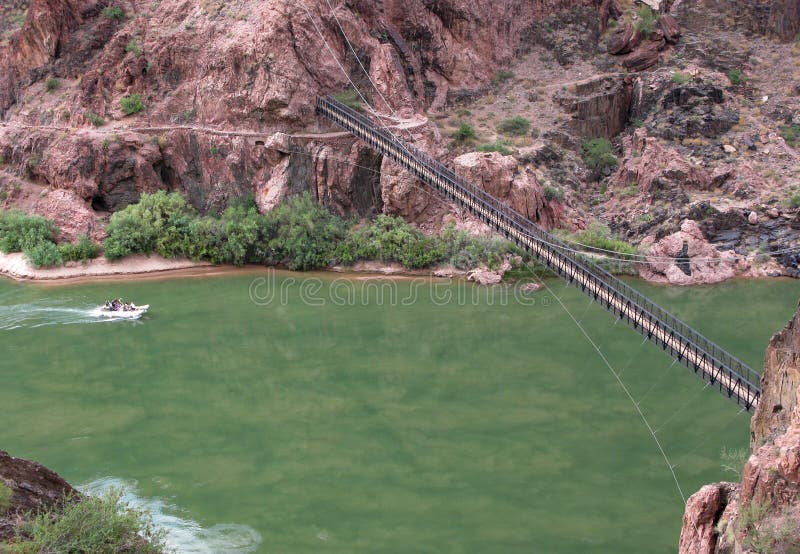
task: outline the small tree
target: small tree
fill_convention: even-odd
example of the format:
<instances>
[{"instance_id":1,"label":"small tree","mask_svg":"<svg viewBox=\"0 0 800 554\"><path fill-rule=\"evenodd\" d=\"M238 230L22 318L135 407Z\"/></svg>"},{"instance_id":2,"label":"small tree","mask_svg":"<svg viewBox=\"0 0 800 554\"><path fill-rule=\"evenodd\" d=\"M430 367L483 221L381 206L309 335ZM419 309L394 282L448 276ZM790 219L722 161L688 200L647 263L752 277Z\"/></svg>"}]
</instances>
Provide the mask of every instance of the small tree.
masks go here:
<instances>
[{"instance_id":1,"label":"small tree","mask_svg":"<svg viewBox=\"0 0 800 554\"><path fill-rule=\"evenodd\" d=\"M525 136L530 130L530 122L528 119L521 116L515 116L502 120L497 128L499 132L507 135L518 136Z\"/></svg>"},{"instance_id":2,"label":"small tree","mask_svg":"<svg viewBox=\"0 0 800 554\"><path fill-rule=\"evenodd\" d=\"M462 122L457 130L453 134L452 136L455 142L459 144L472 140L476 139L476 134L473 127L467 122Z\"/></svg>"}]
</instances>

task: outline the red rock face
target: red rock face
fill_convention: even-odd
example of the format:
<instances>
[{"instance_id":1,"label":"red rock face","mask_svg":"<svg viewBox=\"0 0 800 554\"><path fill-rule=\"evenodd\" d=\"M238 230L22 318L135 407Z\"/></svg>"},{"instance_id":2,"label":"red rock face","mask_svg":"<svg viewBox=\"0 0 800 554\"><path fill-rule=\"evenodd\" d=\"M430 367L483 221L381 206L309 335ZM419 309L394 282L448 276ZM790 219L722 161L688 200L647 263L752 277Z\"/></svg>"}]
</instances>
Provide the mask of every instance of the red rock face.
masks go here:
<instances>
[{"instance_id":1,"label":"red rock face","mask_svg":"<svg viewBox=\"0 0 800 554\"><path fill-rule=\"evenodd\" d=\"M800 309L783 331L772 337L767 351L762 383L762 395L751 423L751 455L743 470L741 486L724 483L705 486L687 502L679 550L679 554L711 554L719 552L750 552L755 536L771 552L787 552L796 550L800 536L798 521L800 511L800 385ZM745 521L742 515L747 507L760 506L758 519ZM715 529L726 530L722 535Z\"/></svg>"}]
</instances>

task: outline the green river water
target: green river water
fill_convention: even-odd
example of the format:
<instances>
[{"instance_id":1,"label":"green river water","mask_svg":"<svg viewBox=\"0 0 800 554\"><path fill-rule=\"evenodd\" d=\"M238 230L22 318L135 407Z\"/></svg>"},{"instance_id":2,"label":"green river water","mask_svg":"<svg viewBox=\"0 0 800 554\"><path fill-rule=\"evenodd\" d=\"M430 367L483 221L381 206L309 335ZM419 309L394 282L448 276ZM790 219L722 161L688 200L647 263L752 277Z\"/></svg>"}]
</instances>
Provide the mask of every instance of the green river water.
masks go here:
<instances>
[{"instance_id":1,"label":"green river water","mask_svg":"<svg viewBox=\"0 0 800 554\"><path fill-rule=\"evenodd\" d=\"M544 290L517 302L504 288L479 288L461 283L346 281L329 276L261 273L229 276L48 286L0 282L0 407L0 449L41 462L90 492L119 485L132 503L148 507L180 552L443 552L639 553L676 551L684 503L655 442L620 385L559 304ZM704 483L735 477L721 470L720 449L746 447L749 417L655 347L562 282L548 282L606 354L659 436L686 497ZM769 337L790 319L800 295L798 281L746 281L689 289L637 286L759 370ZM98 321L90 309L112 295L152 305L151 313L140 322Z\"/></svg>"}]
</instances>

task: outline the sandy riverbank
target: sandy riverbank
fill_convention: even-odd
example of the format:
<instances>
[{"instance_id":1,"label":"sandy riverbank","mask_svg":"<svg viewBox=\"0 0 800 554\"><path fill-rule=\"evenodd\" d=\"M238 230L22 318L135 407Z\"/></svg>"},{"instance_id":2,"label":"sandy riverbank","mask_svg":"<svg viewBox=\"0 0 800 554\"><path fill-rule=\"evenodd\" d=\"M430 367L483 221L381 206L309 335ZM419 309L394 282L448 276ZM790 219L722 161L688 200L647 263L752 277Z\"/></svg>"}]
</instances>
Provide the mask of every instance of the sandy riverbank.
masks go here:
<instances>
[{"instance_id":1,"label":"sandy riverbank","mask_svg":"<svg viewBox=\"0 0 800 554\"><path fill-rule=\"evenodd\" d=\"M69 262L63 266L51 268L35 268L25 257L23 253L16 253L6 254L0 253L0 275L22 281L70 281L78 279L90 279L100 277L131 275L133 276L200 268L211 268L215 266L207 262L197 262L186 259L166 259L156 255L147 256L143 255L133 255L117 261L111 262L102 257L91 260L85 263L77 262Z\"/></svg>"}]
</instances>

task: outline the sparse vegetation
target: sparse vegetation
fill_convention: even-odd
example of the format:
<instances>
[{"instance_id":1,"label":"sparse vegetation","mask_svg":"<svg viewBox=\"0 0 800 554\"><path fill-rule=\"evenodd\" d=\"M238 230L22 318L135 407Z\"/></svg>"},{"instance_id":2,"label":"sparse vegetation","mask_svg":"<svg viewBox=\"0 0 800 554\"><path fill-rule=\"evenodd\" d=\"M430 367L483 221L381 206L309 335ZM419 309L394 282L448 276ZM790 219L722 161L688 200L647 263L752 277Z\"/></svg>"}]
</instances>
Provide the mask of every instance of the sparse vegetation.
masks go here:
<instances>
[{"instance_id":1,"label":"sparse vegetation","mask_svg":"<svg viewBox=\"0 0 800 554\"><path fill-rule=\"evenodd\" d=\"M599 137L582 142L582 157L588 168L592 169L597 175L606 174L617 165L618 161L613 152L613 148L611 142L605 138Z\"/></svg>"},{"instance_id":2,"label":"sparse vegetation","mask_svg":"<svg viewBox=\"0 0 800 554\"><path fill-rule=\"evenodd\" d=\"M486 152L497 152L503 155L510 155L512 152L510 148L510 141L499 139L492 143L477 146L477 151Z\"/></svg>"},{"instance_id":3,"label":"sparse vegetation","mask_svg":"<svg viewBox=\"0 0 800 554\"><path fill-rule=\"evenodd\" d=\"M800 125L784 125L780 127L780 135L786 142L790 147L796 148L798 136L800 136Z\"/></svg>"},{"instance_id":4,"label":"sparse vegetation","mask_svg":"<svg viewBox=\"0 0 800 554\"><path fill-rule=\"evenodd\" d=\"M512 116L514 117L507 118L500 122L497 127L498 132L508 135L515 136L525 136L530 130L530 122L528 119L521 116Z\"/></svg>"},{"instance_id":5,"label":"sparse vegetation","mask_svg":"<svg viewBox=\"0 0 800 554\"><path fill-rule=\"evenodd\" d=\"M363 111L362 99L354 89L349 89L338 92L333 95L333 98L337 101L352 109L360 112Z\"/></svg>"},{"instance_id":6,"label":"sparse vegetation","mask_svg":"<svg viewBox=\"0 0 800 554\"><path fill-rule=\"evenodd\" d=\"M645 39L649 39L655 27L657 16L649 6L643 4L637 11L637 19L635 28Z\"/></svg>"},{"instance_id":7,"label":"sparse vegetation","mask_svg":"<svg viewBox=\"0 0 800 554\"><path fill-rule=\"evenodd\" d=\"M678 72L674 72L672 75L672 82L679 85L684 85L689 82L690 76L684 73Z\"/></svg>"},{"instance_id":8,"label":"sparse vegetation","mask_svg":"<svg viewBox=\"0 0 800 554\"><path fill-rule=\"evenodd\" d=\"M476 139L476 134L474 129L471 124L466 122L462 122L457 129L452 135L453 140L455 144L462 144L469 141Z\"/></svg>"},{"instance_id":9,"label":"sparse vegetation","mask_svg":"<svg viewBox=\"0 0 800 554\"><path fill-rule=\"evenodd\" d=\"M98 115L88 110L85 114L86 119L95 127L99 127L105 124L104 119Z\"/></svg>"},{"instance_id":10,"label":"sparse vegetation","mask_svg":"<svg viewBox=\"0 0 800 554\"><path fill-rule=\"evenodd\" d=\"M790 207L796 208L800 207L800 192L796 192L792 193L789 199L789 203Z\"/></svg>"},{"instance_id":11,"label":"sparse vegetation","mask_svg":"<svg viewBox=\"0 0 800 554\"><path fill-rule=\"evenodd\" d=\"M613 236L609 228L601 223L595 222L586 229L575 233L569 234L559 233L570 241L575 242L587 247L611 251L624 255L633 255L637 253L637 248L630 244Z\"/></svg>"},{"instance_id":12,"label":"sparse vegetation","mask_svg":"<svg viewBox=\"0 0 800 554\"><path fill-rule=\"evenodd\" d=\"M125 48L125 53L131 53L136 57L140 56L142 52L141 47L137 39L133 38L127 44Z\"/></svg>"},{"instance_id":13,"label":"sparse vegetation","mask_svg":"<svg viewBox=\"0 0 800 554\"><path fill-rule=\"evenodd\" d=\"M735 68L727 71L727 76L731 84L736 86L740 84L745 81L745 76L741 69Z\"/></svg>"},{"instance_id":14,"label":"sparse vegetation","mask_svg":"<svg viewBox=\"0 0 800 554\"><path fill-rule=\"evenodd\" d=\"M114 6L108 6L102 10L102 15L108 19L117 21L121 21L124 17L124 13L122 9L118 7Z\"/></svg>"},{"instance_id":15,"label":"sparse vegetation","mask_svg":"<svg viewBox=\"0 0 800 554\"><path fill-rule=\"evenodd\" d=\"M552 201L562 201L564 198L564 193L562 189L548 185L544 187L543 192L545 199Z\"/></svg>"},{"instance_id":16,"label":"sparse vegetation","mask_svg":"<svg viewBox=\"0 0 800 554\"><path fill-rule=\"evenodd\" d=\"M56 78L50 77L45 82L45 87L47 91L48 92L52 92L56 90L59 86L60 85L60 81Z\"/></svg>"},{"instance_id":17,"label":"sparse vegetation","mask_svg":"<svg viewBox=\"0 0 800 554\"><path fill-rule=\"evenodd\" d=\"M101 553L124 552L131 554L160 554L166 550L163 532L156 530L149 515L143 511L129 506L121 500L121 493L113 491L101 497L86 497L79 501L69 499L53 511L40 513L22 526L22 531L15 542L4 547L11 553L26 554L49 552L87 552Z\"/></svg>"},{"instance_id":18,"label":"sparse vegetation","mask_svg":"<svg viewBox=\"0 0 800 554\"><path fill-rule=\"evenodd\" d=\"M496 84L505 83L511 79L516 75L512 71L508 70L498 70L492 78L492 82Z\"/></svg>"},{"instance_id":19,"label":"sparse vegetation","mask_svg":"<svg viewBox=\"0 0 800 554\"><path fill-rule=\"evenodd\" d=\"M125 96L120 99L120 106L123 112L127 115L132 115L143 111L145 107L141 95L137 93Z\"/></svg>"}]
</instances>

